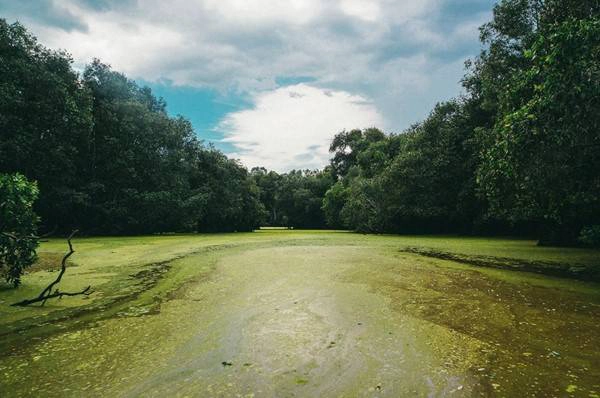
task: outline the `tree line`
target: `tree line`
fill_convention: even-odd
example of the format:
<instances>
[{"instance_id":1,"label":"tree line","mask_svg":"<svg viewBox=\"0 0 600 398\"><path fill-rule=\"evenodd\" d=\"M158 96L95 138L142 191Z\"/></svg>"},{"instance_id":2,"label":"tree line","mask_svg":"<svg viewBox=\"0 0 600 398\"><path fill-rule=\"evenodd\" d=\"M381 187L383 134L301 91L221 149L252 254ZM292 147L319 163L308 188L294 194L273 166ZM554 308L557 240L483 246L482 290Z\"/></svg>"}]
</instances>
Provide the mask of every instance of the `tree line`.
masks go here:
<instances>
[{"instance_id":1,"label":"tree line","mask_svg":"<svg viewBox=\"0 0 600 398\"><path fill-rule=\"evenodd\" d=\"M20 173L37 184L39 195L34 207L41 220L42 230L66 233L77 228L88 234L138 234L162 232L207 231L249 231L259 226L264 214L257 187L246 169L214 148L205 146L198 140L189 121L181 117L170 117L166 111L166 102L154 96L149 88L140 86L96 59L80 73L73 70L71 57L67 53L45 49L20 23L10 24L0 19L0 173Z\"/></svg>"},{"instance_id":2,"label":"tree line","mask_svg":"<svg viewBox=\"0 0 600 398\"><path fill-rule=\"evenodd\" d=\"M429 233L508 234L535 237L548 244L600 244L600 2L588 0L502 0L495 6L492 20L479 29L483 50L477 58L467 61L467 71L462 81L466 93L453 100L438 104L426 119L399 134L386 134L375 128L345 131L336 135L330 146L331 158L330 166L319 172L293 172L281 175L263 170L253 172L272 225L321 226L350 229L368 233Z\"/></svg>"},{"instance_id":3,"label":"tree line","mask_svg":"<svg viewBox=\"0 0 600 398\"><path fill-rule=\"evenodd\" d=\"M302 228L311 228L315 229L331 227L327 222L323 207L323 198L335 181L331 168L327 167L323 170L293 170L287 173L279 174L261 167L256 167L251 170L251 175L259 189L261 202L264 206L266 212L262 225L272 226Z\"/></svg>"},{"instance_id":4,"label":"tree line","mask_svg":"<svg viewBox=\"0 0 600 398\"><path fill-rule=\"evenodd\" d=\"M467 62L467 71L462 81L466 93L453 100L438 104L425 120L398 134L386 134L375 128L339 132L331 142L331 164L321 171L297 170L281 174L258 167L249 171L217 150L198 141L188 120L167 116L165 102L97 59L80 74L74 71L69 55L44 48L20 25L0 21L0 173L20 173L37 182L40 196L35 206L45 228L63 231L79 228L87 233L124 234L176 231L242 231L265 225L305 228L344 228L371 233L415 233L520 234L539 238L542 242L555 244L600 243L600 3L594 0L502 0L494 8L493 19L480 29L483 49L478 57Z\"/></svg>"},{"instance_id":5,"label":"tree line","mask_svg":"<svg viewBox=\"0 0 600 398\"><path fill-rule=\"evenodd\" d=\"M419 233L424 232L497 233L523 234L540 238L542 243L562 244L585 243L598 245L600 240L600 5L597 1L535 0L503 0L495 6L493 20L481 27L481 40L485 47L476 59L467 63L467 72L463 80L466 94L454 100L438 104L427 118L401 134L386 135L377 129L353 130L338 134L331 145L332 157L331 166L337 181L324 197L324 210L329 225L369 232Z\"/></svg>"}]
</instances>

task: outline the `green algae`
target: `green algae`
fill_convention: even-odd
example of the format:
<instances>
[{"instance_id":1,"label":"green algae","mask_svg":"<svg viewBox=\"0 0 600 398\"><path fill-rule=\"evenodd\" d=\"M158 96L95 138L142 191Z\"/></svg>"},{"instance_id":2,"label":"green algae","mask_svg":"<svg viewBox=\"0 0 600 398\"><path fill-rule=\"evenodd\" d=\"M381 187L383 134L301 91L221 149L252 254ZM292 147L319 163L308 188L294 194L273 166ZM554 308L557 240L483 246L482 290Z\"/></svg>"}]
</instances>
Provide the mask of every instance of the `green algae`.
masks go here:
<instances>
[{"instance_id":1,"label":"green algae","mask_svg":"<svg viewBox=\"0 0 600 398\"><path fill-rule=\"evenodd\" d=\"M594 391L600 379L600 325L596 322L600 315L600 295L597 285L545 277L524 273L472 268L455 263L405 254L403 272L385 255L374 261L380 266L368 271L358 270L346 276L349 280L366 282L373 289L390 298L392 307L399 312L419 318L478 340L484 344L479 361L471 370L479 374L481 383L488 386L489 395L514 396L560 396L562 390L575 379L587 387L583 390Z\"/></svg>"},{"instance_id":2,"label":"green algae","mask_svg":"<svg viewBox=\"0 0 600 398\"><path fill-rule=\"evenodd\" d=\"M93 298L91 304L72 301L44 311L68 315L82 306L87 308L85 316L61 320L53 333L36 337L34 325L10 343L29 342L25 349L5 351L0 360L0 388L11 396L210 396L441 396L560 396L566 394L585 397L599 390L599 297L597 285L518 272L470 267L456 262L398 253L398 248L409 246L414 238L375 237L344 233L269 231L256 234L128 238L123 243L115 238L88 239L81 243L89 253L76 260L83 276L101 275L102 296ZM489 243L483 240L481 252L490 255ZM436 248L449 245L453 238L443 238ZM554 251L547 256L543 261L556 259ZM19 320L24 324L32 320L23 316ZM151 269L162 262L163 270Z\"/></svg>"},{"instance_id":3,"label":"green algae","mask_svg":"<svg viewBox=\"0 0 600 398\"><path fill-rule=\"evenodd\" d=\"M576 279L586 281L600 282L600 258L595 262L583 264L573 264L560 262L538 261L493 256L469 255L439 251L426 248L407 247L401 252L416 254L428 257L457 262L480 267L486 267L536 273L551 276Z\"/></svg>"}]
</instances>

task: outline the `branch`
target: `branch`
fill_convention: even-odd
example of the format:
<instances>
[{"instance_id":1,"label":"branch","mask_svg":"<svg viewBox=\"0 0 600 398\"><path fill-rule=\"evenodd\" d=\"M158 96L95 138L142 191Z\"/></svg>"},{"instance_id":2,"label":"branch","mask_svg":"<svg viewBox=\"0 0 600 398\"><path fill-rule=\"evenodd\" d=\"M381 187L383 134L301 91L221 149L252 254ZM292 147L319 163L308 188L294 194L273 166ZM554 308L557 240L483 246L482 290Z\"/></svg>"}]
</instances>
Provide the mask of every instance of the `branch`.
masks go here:
<instances>
[{"instance_id":1,"label":"branch","mask_svg":"<svg viewBox=\"0 0 600 398\"><path fill-rule=\"evenodd\" d=\"M78 232L75 229L67 239L69 250L63 257L61 263L61 270L57 278L44 289L37 298L42 298L45 294L50 294L53 287L60 282L66 270L66 262L69 257L75 252L72 246L71 240L73 236Z\"/></svg>"},{"instance_id":2,"label":"branch","mask_svg":"<svg viewBox=\"0 0 600 398\"><path fill-rule=\"evenodd\" d=\"M14 233L8 232L4 232L0 233L0 234L16 241L25 240L40 240L46 238L50 236L56 231L56 226L55 228L49 232L39 236L34 234L26 235L18 235ZM69 238L71 238L76 231L74 231Z\"/></svg>"},{"instance_id":3,"label":"branch","mask_svg":"<svg viewBox=\"0 0 600 398\"><path fill-rule=\"evenodd\" d=\"M56 279L52 282L34 299L27 299L17 303L12 304L12 306L26 306L34 303L41 302L42 307L48 299L55 298L61 298L64 296L91 295L91 285L79 292L60 292L57 287L53 293L52 290L62 279L63 276L66 271L66 263L68 259L75 251L73 248L71 240L78 231L74 230L67 239L69 250L63 257L61 263L61 269Z\"/></svg>"},{"instance_id":4,"label":"branch","mask_svg":"<svg viewBox=\"0 0 600 398\"><path fill-rule=\"evenodd\" d=\"M53 298L61 298L64 296L72 296L83 295L88 296L94 292L91 289L91 285L79 292L61 292L57 289L54 293L46 295L47 296L41 297L39 296L33 299L28 299L12 304L12 306L27 306L38 302L42 302L42 306L44 305L46 300Z\"/></svg>"}]
</instances>

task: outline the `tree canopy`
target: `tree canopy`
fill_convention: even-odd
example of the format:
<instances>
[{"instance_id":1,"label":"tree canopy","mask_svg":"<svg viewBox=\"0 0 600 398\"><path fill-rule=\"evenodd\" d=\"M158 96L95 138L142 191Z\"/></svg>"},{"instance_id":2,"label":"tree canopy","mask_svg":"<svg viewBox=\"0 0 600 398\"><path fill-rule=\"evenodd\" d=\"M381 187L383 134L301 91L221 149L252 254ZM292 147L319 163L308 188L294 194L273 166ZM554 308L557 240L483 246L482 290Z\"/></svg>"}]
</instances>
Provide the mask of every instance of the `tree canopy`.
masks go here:
<instances>
[{"instance_id":1,"label":"tree canopy","mask_svg":"<svg viewBox=\"0 0 600 398\"><path fill-rule=\"evenodd\" d=\"M65 53L46 49L18 23L11 25L0 19L0 172L19 172L38 183L40 194L36 207L44 228L67 232L77 228L88 234L122 234L191 231L218 231L251 230L259 226L264 212L257 187L245 168L213 148L204 146L198 139L189 121L181 117L170 117L166 111L166 103L153 95L149 88L142 87L98 60L87 66L81 75L73 70L71 58Z\"/></svg>"},{"instance_id":2,"label":"tree canopy","mask_svg":"<svg viewBox=\"0 0 600 398\"><path fill-rule=\"evenodd\" d=\"M47 50L19 24L0 23L0 173L20 173L39 184L39 200L35 207L46 230L55 226L64 231L79 228L88 233L111 234L150 233L173 231L243 231L265 225L304 228L343 228L376 233L499 233L535 236L548 243L573 244L579 242L598 244L600 221L600 3L592 0L502 0L495 6L492 20L481 27L482 52L468 62L463 82L465 94L436 106L425 120L398 134L387 134L376 128L339 131L330 144L331 164L320 171L294 170L281 174L260 167L249 171L217 150L201 144L188 120L168 115L164 101L97 59L78 75L67 53Z\"/></svg>"},{"instance_id":3,"label":"tree canopy","mask_svg":"<svg viewBox=\"0 0 600 398\"><path fill-rule=\"evenodd\" d=\"M282 226L298 228L325 228L327 224L322 207L323 197L334 182L331 169L327 167L324 171L298 170L293 170L287 173L281 174L261 168L253 168L251 173L259 189L261 200L266 209L267 215L264 225L275 226Z\"/></svg>"},{"instance_id":4,"label":"tree canopy","mask_svg":"<svg viewBox=\"0 0 600 398\"><path fill-rule=\"evenodd\" d=\"M600 5L597 1L521 0L502 0L495 6L493 20L481 27L482 53L475 59L467 62L468 69L463 81L467 94L457 99L437 105L426 120L397 135L374 134L372 129L340 132L333 141L331 162L337 181L324 197L324 210L329 223L367 232L477 232L523 234L536 236L549 243L575 243L580 233L588 243L600 224L600 48Z\"/></svg>"}]
</instances>

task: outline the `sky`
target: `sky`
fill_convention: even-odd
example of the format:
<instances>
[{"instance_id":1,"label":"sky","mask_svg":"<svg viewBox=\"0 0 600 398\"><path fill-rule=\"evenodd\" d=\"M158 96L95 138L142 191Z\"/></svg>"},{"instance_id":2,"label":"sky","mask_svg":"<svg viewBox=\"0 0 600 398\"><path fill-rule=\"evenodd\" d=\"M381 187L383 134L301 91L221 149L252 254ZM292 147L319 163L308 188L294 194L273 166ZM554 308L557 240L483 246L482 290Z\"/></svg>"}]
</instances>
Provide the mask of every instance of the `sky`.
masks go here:
<instances>
[{"instance_id":1,"label":"sky","mask_svg":"<svg viewBox=\"0 0 600 398\"><path fill-rule=\"evenodd\" d=\"M293 169L320 169L329 162L328 146L335 134L345 129L377 127L388 133L397 133L424 119L436 103L460 95L465 60L476 56L480 50L478 27L491 18L494 0L108 0L0 0L0 17L12 22L20 21L47 47L66 50L73 56L75 68L81 69L95 57L143 85L147 85L167 101L169 114L182 114L191 121L198 136L249 167L261 166L281 172Z\"/></svg>"}]
</instances>

